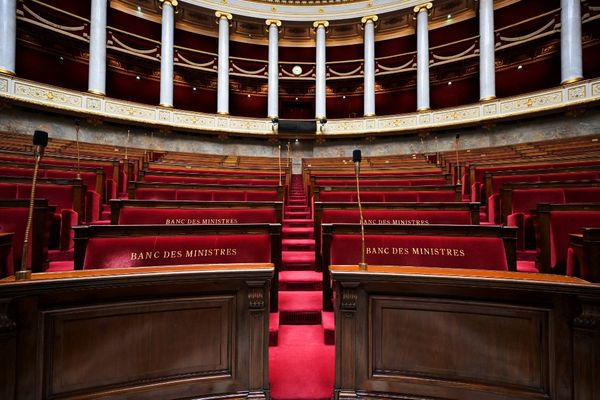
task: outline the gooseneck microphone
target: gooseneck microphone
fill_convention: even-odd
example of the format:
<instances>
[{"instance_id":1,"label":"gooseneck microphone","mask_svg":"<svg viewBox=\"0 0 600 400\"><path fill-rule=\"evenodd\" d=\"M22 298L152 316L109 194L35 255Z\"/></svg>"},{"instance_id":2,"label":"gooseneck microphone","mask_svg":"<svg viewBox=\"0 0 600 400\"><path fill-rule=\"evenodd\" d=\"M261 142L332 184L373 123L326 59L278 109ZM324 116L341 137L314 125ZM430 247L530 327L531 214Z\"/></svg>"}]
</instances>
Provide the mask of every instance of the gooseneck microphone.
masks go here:
<instances>
[{"instance_id":1,"label":"gooseneck microphone","mask_svg":"<svg viewBox=\"0 0 600 400\"><path fill-rule=\"evenodd\" d=\"M27 268L28 264L28 245L32 222L35 193L39 163L43 155L48 142L48 133L43 131L36 130L33 136L34 168L30 197L30 201L26 226L23 245L22 259L20 269L15 274L15 279L20 280L29 279L31 276L31 270Z\"/></svg>"},{"instance_id":2,"label":"gooseneck microphone","mask_svg":"<svg viewBox=\"0 0 600 400\"><path fill-rule=\"evenodd\" d=\"M359 213L361 230L361 260L358 265L361 270L367 270L367 265L365 261L365 243L364 226L364 222L361 202L360 197L360 187L359 183L360 167L360 163L362 160L361 149L355 149L352 154L355 170L356 180L357 200L359 209Z\"/></svg>"},{"instance_id":3,"label":"gooseneck microphone","mask_svg":"<svg viewBox=\"0 0 600 400\"><path fill-rule=\"evenodd\" d=\"M76 130L76 136L77 156L77 173L76 177L77 179L81 179L80 172L80 136L79 138L80 130L80 124L79 120L75 120Z\"/></svg>"}]
</instances>

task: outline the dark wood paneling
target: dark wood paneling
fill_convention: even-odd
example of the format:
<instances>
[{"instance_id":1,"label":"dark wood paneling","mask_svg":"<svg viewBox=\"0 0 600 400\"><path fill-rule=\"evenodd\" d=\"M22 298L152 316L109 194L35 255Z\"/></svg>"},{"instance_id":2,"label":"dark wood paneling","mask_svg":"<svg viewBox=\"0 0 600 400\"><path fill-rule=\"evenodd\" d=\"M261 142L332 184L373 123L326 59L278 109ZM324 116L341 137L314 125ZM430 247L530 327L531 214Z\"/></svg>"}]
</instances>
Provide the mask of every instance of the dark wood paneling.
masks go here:
<instances>
[{"instance_id":1,"label":"dark wood paneling","mask_svg":"<svg viewBox=\"0 0 600 400\"><path fill-rule=\"evenodd\" d=\"M3 290L0 300L0 348L2 355L0 366L3 399L40 398L68 399L83 398L137 399L226 398L267 398L269 391L267 365L269 286L273 271L272 264L235 265L129 269L106 271L82 271L53 274L34 274L33 279L25 284L9 279L0 284Z\"/></svg>"},{"instance_id":2,"label":"dark wood paneling","mask_svg":"<svg viewBox=\"0 0 600 400\"><path fill-rule=\"evenodd\" d=\"M335 399L364 398L411 399L509 400L524 399L596 399L600 383L597 378L600 358L600 318L598 312L600 301L600 287L575 278L526 273L432 268L381 266L369 265L367 271L359 271L357 266L331 266L336 293L336 370Z\"/></svg>"}]
</instances>

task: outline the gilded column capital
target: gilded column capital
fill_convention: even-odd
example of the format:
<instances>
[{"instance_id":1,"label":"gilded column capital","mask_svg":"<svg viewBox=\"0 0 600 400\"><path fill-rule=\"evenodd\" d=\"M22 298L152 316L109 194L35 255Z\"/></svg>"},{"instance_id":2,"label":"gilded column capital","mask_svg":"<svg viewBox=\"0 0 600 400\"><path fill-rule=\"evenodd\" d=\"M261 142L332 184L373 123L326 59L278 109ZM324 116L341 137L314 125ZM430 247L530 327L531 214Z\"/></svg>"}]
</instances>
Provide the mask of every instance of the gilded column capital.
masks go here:
<instances>
[{"instance_id":1,"label":"gilded column capital","mask_svg":"<svg viewBox=\"0 0 600 400\"><path fill-rule=\"evenodd\" d=\"M169 4L170 5L176 10L177 10L179 4L179 0L158 0L159 4L159 7L162 9L165 4Z\"/></svg>"},{"instance_id":2,"label":"gilded column capital","mask_svg":"<svg viewBox=\"0 0 600 400\"><path fill-rule=\"evenodd\" d=\"M433 3L432 2L429 2L425 3L415 6L413 10L414 13L417 14L422 11L426 11L429 13L433 7Z\"/></svg>"},{"instance_id":3,"label":"gilded column capital","mask_svg":"<svg viewBox=\"0 0 600 400\"><path fill-rule=\"evenodd\" d=\"M267 27L270 27L272 25L274 25L278 27L280 27L282 26L282 22L280 20L272 19L268 19L265 21L265 25L266 23Z\"/></svg>"},{"instance_id":4,"label":"gilded column capital","mask_svg":"<svg viewBox=\"0 0 600 400\"><path fill-rule=\"evenodd\" d=\"M224 18L230 21L233 19L232 14L225 12L220 11L216 11L215 14L217 21Z\"/></svg>"},{"instance_id":5,"label":"gilded column capital","mask_svg":"<svg viewBox=\"0 0 600 400\"><path fill-rule=\"evenodd\" d=\"M318 21L314 21L313 24L313 28L316 29L317 29L322 26L323 28L327 29L329 26L329 21L324 20L320 20Z\"/></svg>"},{"instance_id":6,"label":"gilded column capital","mask_svg":"<svg viewBox=\"0 0 600 400\"><path fill-rule=\"evenodd\" d=\"M363 25L367 23L368 22L373 22L374 24L378 21L379 17L376 15L368 15L370 16L365 16L361 18L361 22Z\"/></svg>"}]
</instances>

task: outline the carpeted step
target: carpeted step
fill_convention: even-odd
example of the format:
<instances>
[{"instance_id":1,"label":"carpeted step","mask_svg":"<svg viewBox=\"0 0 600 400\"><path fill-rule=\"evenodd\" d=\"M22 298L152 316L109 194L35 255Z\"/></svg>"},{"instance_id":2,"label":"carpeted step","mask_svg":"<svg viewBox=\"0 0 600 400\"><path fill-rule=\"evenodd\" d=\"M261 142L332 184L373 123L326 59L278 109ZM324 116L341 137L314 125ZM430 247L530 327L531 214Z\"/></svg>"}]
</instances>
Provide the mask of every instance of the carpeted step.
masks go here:
<instances>
[{"instance_id":1,"label":"carpeted step","mask_svg":"<svg viewBox=\"0 0 600 400\"><path fill-rule=\"evenodd\" d=\"M74 269L74 262L72 261L50 261L48 268L44 271L47 272L52 272L69 271L73 271Z\"/></svg>"},{"instance_id":2,"label":"carpeted step","mask_svg":"<svg viewBox=\"0 0 600 400\"><path fill-rule=\"evenodd\" d=\"M269 346L277 346L278 344L279 322L279 314L280 313L276 312L274 313L270 313L269 316Z\"/></svg>"},{"instance_id":3,"label":"carpeted step","mask_svg":"<svg viewBox=\"0 0 600 400\"><path fill-rule=\"evenodd\" d=\"M289 219L287 218L283 220L283 224L284 226L295 227L311 227L315 224L314 223L312 219Z\"/></svg>"},{"instance_id":4,"label":"carpeted step","mask_svg":"<svg viewBox=\"0 0 600 400\"><path fill-rule=\"evenodd\" d=\"M313 238L314 228L312 227L290 227L284 226L282 229L282 238L287 239L294 239L292 238L301 239L306 239Z\"/></svg>"},{"instance_id":5,"label":"carpeted step","mask_svg":"<svg viewBox=\"0 0 600 400\"><path fill-rule=\"evenodd\" d=\"M296 206L294 205L288 205L285 207L285 211L288 212L306 212L308 211L308 207L305 205Z\"/></svg>"},{"instance_id":6,"label":"carpeted step","mask_svg":"<svg viewBox=\"0 0 600 400\"><path fill-rule=\"evenodd\" d=\"M322 290L322 273L313 271L281 271L279 274L279 291L318 291Z\"/></svg>"},{"instance_id":7,"label":"carpeted step","mask_svg":"<svg viewBox=\"0 0 600 400\"><path fill-rule=\"evenodd\" d=\"M279 291L279 317L280 325L317 325L321 323L322 291Z\"/></svg>"},{"instance_id":8,"label":"carpeted step","mask_svg":"<svg viewBox=\"0 0 600 400\"><path fill-rule=\"evenodd\" d=\"M324 331L324 343L327 345L335 345L335 325L334 312L322 311L322 324Z\"/></svg>"},{"instance_id":9,"label":"carpeted step","mask_svg":"<svg viewBox=\"0 0 600 400\"><path fill-rule=\"evenodd\" d=\"M535 261L522 261L518 260L517 263L517 270L518 272L522 272L539 273L539 270L536 268Z\"/></svg>"},{"instance_id":10,"label":"carpeted step","mask_svg":"<svg viewBox=\"0 0 600 400\"><path fill-rule=\"evenodd\" d=\"M309 219L310 217L310 213L309 211L301 212L291 212L286 211L284 215L284 218L287 219Z\"/></svg>"},{"instance_id":11,"label":"carpeted step","mask_svg":"<svg viewBox=\"0 0 600 400\"><path fill-rule=\"evenodd\" d=\"M50 262L59 261L71 261L71 263L74 259L74 249L71 249L66 251L56 250L48 250L48 259Z\"/></svg>"},{"instance_id":12,"label":"carpeted step","mask_svg":"<svg viewBox=\"0 0 600 400\"><path fill-rule=\"evenodd\" d=\"M315 239L282 239L282 251L314 251L315 247Z\"/></svg>"},{"instance_id":13,"label":"carpeted step","mask_svg":"<svg viewBox=\"0 0 600 400\"><path fill-rule=\"evenodd\" d=\"M517 260L522 261L535 261L537 256L537 251L535 250L517 250Z\"/></svg>"},{"instance_id":14,"label":"carpeted step","mask_svg":"<svg viewBox=\"0 0 600 400\"><path fill-rule=\"evenodd\" d=\"M315 270L315 251L282 251L282 270Z\"/></svg>"},{"instance_id":15,"label":"carpeted step","mask_svg":"<svg viewBox=\"0 0 600 400\"><path fill-rule=\"evenodd\" d=\"M322 330L320 326L308 325L298 325L294 326L281 326L279 345L269 349L269 380L272 400L330 400L334 390L335 360L335 346L327 346L322 343Z\"/></svg>"}]
</instances>

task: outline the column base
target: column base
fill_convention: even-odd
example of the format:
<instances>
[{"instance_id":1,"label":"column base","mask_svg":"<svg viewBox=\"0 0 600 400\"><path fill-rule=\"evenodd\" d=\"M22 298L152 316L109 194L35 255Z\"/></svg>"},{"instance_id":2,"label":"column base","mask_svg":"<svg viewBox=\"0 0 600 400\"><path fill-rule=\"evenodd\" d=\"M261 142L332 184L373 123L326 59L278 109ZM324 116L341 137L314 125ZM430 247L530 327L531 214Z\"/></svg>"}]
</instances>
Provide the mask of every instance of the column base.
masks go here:
<instances>
[{"instance_id":1,"label":"column base","mask_svg":"<svg viewBox=\"0 0 600 400\"><path fill-rule=\"evenodd\" d=\"M160 103L159 106L167 108L173 108L173 105L171 104L164 103Z\"/></svg>"},{"instance_id":2,"label":"column base","mask_svg":"<svg viewBox=\"0 0 600 400\"><path fill-rule=\"evenodd\" d=\"M13 76L15 76L16 75L14 71L11 71L0 67L0 74L8 75Z\"/></svg>"},{"instance_id":3,"label":"column base","mask_svg":"<svg viewBox=\"0 0 600 400\"><path fill-rule=\"evenodd\" d=\"M100 96L104 96L107 95L103 92L92 89L88 89L88 93Z\"/></svg>"},{"instance_id":4,"label":"column base","mask_svg":"<svg viewBox=\"0 0 600 400\"><path fill-rule=\"evenodd\" d=\"M229 115L229 112L225 111L217 111L217 114L222 115Z\"/></svg>"},{"instance_id":5,"label":"column base","mask_svg":"<svg viewBox=\"0 0 600 400\"><path fill-rule=\"evenodd\" d=\"M371 117L375 117L377 115L374 113L366 113L368 114L364 114L363 117L367 118Z\"/></svg>"},{"instance_id":6,"label":"column base","mask_svg":"<svg viewBox=\"0 0 600 400\"><path fill-rule=\"evenodd\" d=\"M479 101L482 102L486 102L491 101L496 99L496 96L485 96L487 97L480 98Z\"/></svg>"},{"instance_id":7,"label":"column base","mask_svg":"<svg viewBox=\"0 0 600 400\"><path fill-rule=\"evenodd\" d=\"M581 80L585 79L584 78L580 76L581 77L577 77L571 78L561 82L561 85L566 85L581 81Z\"/></svg>"},{"instance_id":8,"label":"column base","mask_svg":"<svg viewBox=\"0 0 600 400\"><path fill-rule=\"evenodd\" d=\"M430 107L420 107L415 111L420 112L426 112L431 110Z\"/></svg>"}]
</instances>

